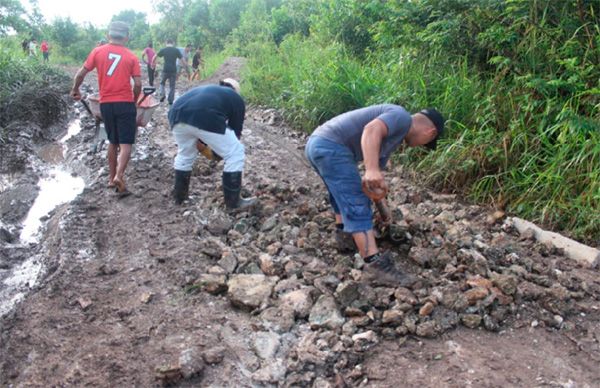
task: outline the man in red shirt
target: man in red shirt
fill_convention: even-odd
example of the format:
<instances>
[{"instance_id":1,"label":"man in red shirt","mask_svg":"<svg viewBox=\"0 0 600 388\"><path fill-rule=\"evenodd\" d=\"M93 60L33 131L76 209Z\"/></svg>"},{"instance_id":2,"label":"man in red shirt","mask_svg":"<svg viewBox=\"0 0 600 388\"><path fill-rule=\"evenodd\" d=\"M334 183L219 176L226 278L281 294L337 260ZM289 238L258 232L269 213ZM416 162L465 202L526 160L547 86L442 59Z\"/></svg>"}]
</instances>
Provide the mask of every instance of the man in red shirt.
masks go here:
<instances>
[{"instance_id":1,"label":"man in red shirt","mask_svg":"<svg viewBox=\"0 0 600 388\"><path fill-rule=\"evenodd\" d=\"M119 193L127 193L124 177L124 173L131 155L131 147L135 140L136 128L136 105L141 89L141 73L138 58L128 49L124 45L128 41L129 31L127 24L118 21L111 23L108 33L109 43L94 48L75 77L71 95L76 100L81 100L80 86L88 72L97 69L100 98L100 108L105 127L110 144L108 148L109 178L109 187L115 187ZM133 91L130 82L133 77L134 84Z\"/></svg>"},{"instance_id":2,"label":"man in red shirt","mask_svg":"<svg viewBox=\"0 0 600 388\"><path fill-rule=\"evenodd\" d=\"M45 40L43 40L40 47L42 52L44 61L47 62L48 62L49 58L49 45L47 41Z\"/></svg>"}]
</instances>

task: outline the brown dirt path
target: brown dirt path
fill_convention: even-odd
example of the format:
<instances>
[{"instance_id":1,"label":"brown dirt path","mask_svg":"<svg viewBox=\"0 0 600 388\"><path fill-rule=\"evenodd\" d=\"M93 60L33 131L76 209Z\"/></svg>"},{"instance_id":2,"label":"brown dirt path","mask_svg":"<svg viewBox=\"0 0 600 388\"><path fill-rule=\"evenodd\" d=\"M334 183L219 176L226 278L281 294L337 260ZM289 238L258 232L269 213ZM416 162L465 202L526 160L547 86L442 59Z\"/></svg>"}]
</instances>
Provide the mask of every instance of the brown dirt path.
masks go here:
<instances>
[{"instance_id":1,"label":"brown dirt path","mask_svg":"<svg viewBox=\"0 0 600 388\"><path fill-rule=\"evenodd\" d=\"M555 253L485 223L486 210L459 204L456 198L432 195L401 180L390 180L396 193L390 201L415 213L435 210L443 231L416 216L410 221L415 245L427 250L440 235L449 242L454 226L471 236L475 246L491 258L493 253L483 243L514 247L504 253L515 262L497 264L488 259L490 268L526 268L519 276L521 283L548 283L539 296L521 288L498 322L500 332L460 327L429 333L412 330L410 320L431 295L437 295L436 287L413 291L417 305L400 305L398 290L360 286L360 263L335 252L324 186L302 158L303 137L286 129L273 111L253 108L248 111L243 140L247 153L246 189L262 198L260 210L231 217L224 212L220 184L221 167L199 159L192 178L190 202L178 207L171 201L173 144L166 121L166 106L160 106L149 129L141 130L127 180L133 195L119 200L105 186L107 174L103 157L87 153L88 144L79 144L80 160L92 171L86 190L74 202L53 214L43 243L48 271L43 281L11 313L0 319L0 384L7 386L153 386L171 383L178 386L312 386L317 387L366 386L381 387L422 386L526 386L587 387L600 386L600 333L597 271L577 268ZM243 276L260 280L256 292L268 288L266 297L255 306L233 307L231 303L244 304L231 294L232 282ZM419 266L405 258L400 265L426 278L446 280L467 290L466 276L457 269L450 275L429 262ZM319 324L314 302L332 294L344 316L345 325ZM232 57L207 83L226 76L238 77L243 61ZM396 325L382 323L381 312L402 309L404 320ZM220 276L229 281L230 294L210 291L206 285L224 286ZM565 297L559 307L543 297L550 290ZM458 316L440 300L435 309L458 320ZM456 242L455 256L466 255L469 246ZM434 315L421 318L417 323L446 322ZM557 286L570 280L575 283L567 292ZM293 291L307 291L295 299L285 298ZM371 330L374 334L366 340L354 336ZM552 328L552 321L561 312L564 320ZM487 309L469 310L496 313L501 306ZM322 313L335 321L334 308ZM481 262L462 268L467 273ZM547 272L538 267L543 263L553 270ZM454 216L441 220L444 211ZM405 255L409 246L397 250ZM556 312L546 319L546 310ZM309 302L308 308L294 303ZM184 80L182 89L192 86Z\"/></svg>"}]
</instances>

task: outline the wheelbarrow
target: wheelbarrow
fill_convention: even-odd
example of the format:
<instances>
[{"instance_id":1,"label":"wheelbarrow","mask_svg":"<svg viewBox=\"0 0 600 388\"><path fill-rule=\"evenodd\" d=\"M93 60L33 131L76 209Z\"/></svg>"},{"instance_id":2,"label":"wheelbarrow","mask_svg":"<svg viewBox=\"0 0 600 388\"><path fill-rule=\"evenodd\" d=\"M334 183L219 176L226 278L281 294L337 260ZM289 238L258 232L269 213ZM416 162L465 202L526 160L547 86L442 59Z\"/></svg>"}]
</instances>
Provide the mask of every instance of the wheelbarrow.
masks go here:
<instances>
[{"instance_id":1,"label":"wheelbarrow","mask_svg":"<svg viewBox=\"0 0 600 388\"><path fill-rule=\"evenodd\" d=\"M81 101L87 111L95 120L95 134L91 150L95 153L101 150L107 138L106 130L105 130L100 109L99 94L95 94L81 100ZM142 90L143 95L136 105L137 105L136 114L136 125L139 127L145 127L149 122L153 113L159 105L159 103L155 98L150 95L156 91L156 87L144 87Z\"/></svg>"}]
</instances>

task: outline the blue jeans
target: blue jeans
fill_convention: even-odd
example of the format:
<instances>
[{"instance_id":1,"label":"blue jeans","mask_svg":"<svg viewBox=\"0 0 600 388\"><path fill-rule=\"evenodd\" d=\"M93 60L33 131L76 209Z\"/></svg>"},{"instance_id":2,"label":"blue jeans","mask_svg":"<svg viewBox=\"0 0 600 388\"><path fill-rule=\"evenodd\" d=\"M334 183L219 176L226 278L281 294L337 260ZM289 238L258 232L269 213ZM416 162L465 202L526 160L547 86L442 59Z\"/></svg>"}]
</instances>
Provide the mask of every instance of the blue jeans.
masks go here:
<instances>
[{"instance_id":1,"label":"blue jeans","mask_svg":"<svg viewBox=\"0 0 600 388\"><path fill-rule=\"evenodd\" d=\"M305 150L306 157L323 180L329 192L330 202L335 213L341 215L344 226L344 232L353 233L367 231L373 228L372 218L371 201L362 191L361 177L353 153L345 146L318 136L311 136L308 141Z\"/></svg>"}]
</instances>

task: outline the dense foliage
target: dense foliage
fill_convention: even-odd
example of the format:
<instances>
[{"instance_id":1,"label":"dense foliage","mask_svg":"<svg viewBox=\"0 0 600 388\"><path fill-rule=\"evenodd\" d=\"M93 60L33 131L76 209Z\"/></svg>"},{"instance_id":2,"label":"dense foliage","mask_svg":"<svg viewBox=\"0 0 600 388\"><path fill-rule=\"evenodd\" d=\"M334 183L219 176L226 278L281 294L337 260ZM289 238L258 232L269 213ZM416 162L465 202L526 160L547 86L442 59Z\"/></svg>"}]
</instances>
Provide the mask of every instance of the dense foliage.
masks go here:
<instances>
[{"instance_id":1,"label":"dense foliage","mask_svg":"<svg viewBox=\"0 0 600 388\"><path fill-rule=\"evenodd\" d=\"M168 38L177 39L179 45L189 44L246 56L249 60L243 91L254 102L282 108L292 124L309 132L326 119L347 110L380 102L398 103L413 111L424 106L437 106L448 118L448 134L437 152L408 151L402 162L410 164L421 179L437 189L467 194L475 200L501 207L526 218L571 232L585 240L600 240L600 34L600 1L594 0L200 0L157 0L155 7L162 17L159 23L149 26L143 14L126 10L112 19L126 20L132 27L131 47L139 51L150 38L159 46ZM5 16L0 22L0 34L12 30L39 38L50 36L57 52L80 61L104 32L104 27L80 26L65 18L46 25L38 15L26 15L15 0L7 0Z\"/></svg>"},{"instance_id":2,"label":"dense foliage","mask_svg":"<svg viewBox=\"0 0 600 388\"><path fill-rule=\"evenodd\" d=\"M411 151L407 161L413 163L420 178L438 189L469 194L475 200L492 204L533 220L570 231L580 238L597 240L600 236L600 67L600 2L593 0L413 0L366 1L352 0L290 1L269 12L244 13L239 29L249 25L270 26L270 31L253 34L260 40L231 46L251 58L245 85L246 93L258 102L283 108L292 122L308 131L335 114L364 105L383 102L399 103L412 110L425 106L438 106L448 117L449 133L439 150L422 158L422 151ZM253 6L256 10L263 1L253 0Z\"/></svg>"}]
</instances>

